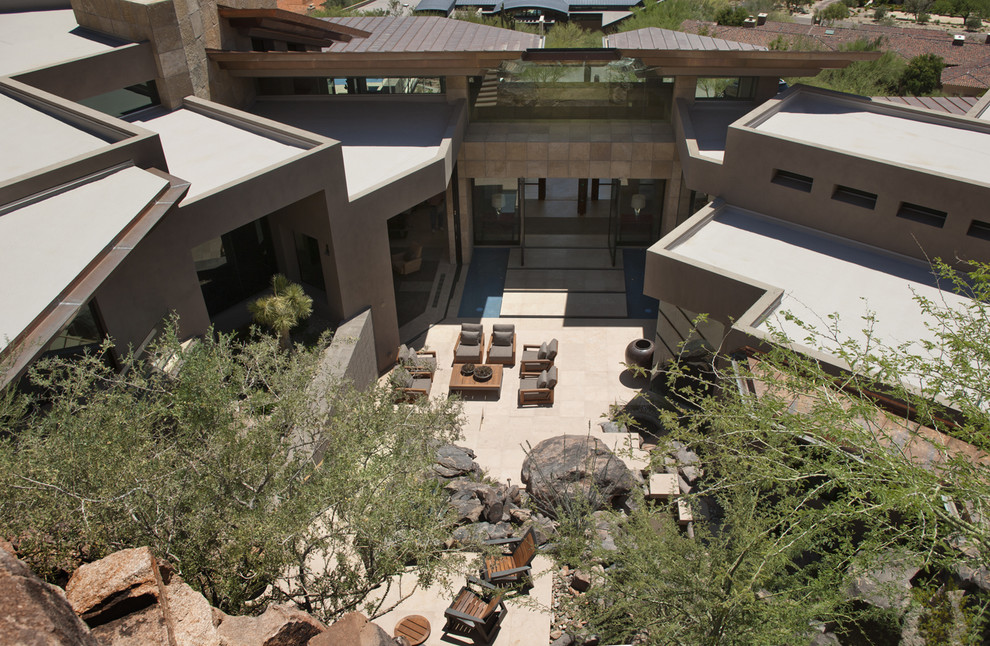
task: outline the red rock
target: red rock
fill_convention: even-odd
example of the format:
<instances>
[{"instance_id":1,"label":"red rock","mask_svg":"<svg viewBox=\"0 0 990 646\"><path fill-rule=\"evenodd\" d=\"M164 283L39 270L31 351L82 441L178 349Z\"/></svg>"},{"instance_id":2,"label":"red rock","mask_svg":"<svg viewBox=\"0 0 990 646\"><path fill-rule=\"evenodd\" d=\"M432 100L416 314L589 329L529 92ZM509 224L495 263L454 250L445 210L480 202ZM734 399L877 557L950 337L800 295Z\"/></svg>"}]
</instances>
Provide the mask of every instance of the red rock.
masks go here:
<instances>
[{"instance_id":1,"label":"red rock","mask_svg":"<svg viewBox=\"0 0 990 646\"><path fill-rule=\"evenodd\" d=\"M370 621L362 614L358 612L353 612L345 615L339 620L333 624L323 633L310 640L308 646L396 646L397 642L378 626Z\"/></svg>"},{"instance_id":2,"label":"red rock","mask_svg":"<svg viewBox=\"0 0 990 646\"><path fill-rule=\"evenodd\" d=\"M288 605L270 606L260 617L244 617L232 616L224 617L217 630L222 646L305 646L311 639L326 630L325 626L306 613Z\"/></svg>"},{"instance_id":3,"label":"red rock","mask_svg":"<svg viewBox=\"0 0 990 646\"><path fill-rule=\"evenodd\" d=\"M119 551L97 561L83 565L74 572L66 587L66 595L75 612L92 626L114 619L152 604L159 598L161 584L156 562L149 548L143 547Z\"/></svg>"},{"instance_id":4,"label":"red rock","mask_svg":"<svg viewBox=\"0 0 990 646\"><path fill-rule=\"evenodd\" d=\"M25 646L53 646L67 644L78 646L97 646L97 642L90 633L86 625L75 615L62 590L37 578L25 564L5 549L0 549L0 599L3 603L0 619L0 642Z\"/></svg>"}]
</instances>

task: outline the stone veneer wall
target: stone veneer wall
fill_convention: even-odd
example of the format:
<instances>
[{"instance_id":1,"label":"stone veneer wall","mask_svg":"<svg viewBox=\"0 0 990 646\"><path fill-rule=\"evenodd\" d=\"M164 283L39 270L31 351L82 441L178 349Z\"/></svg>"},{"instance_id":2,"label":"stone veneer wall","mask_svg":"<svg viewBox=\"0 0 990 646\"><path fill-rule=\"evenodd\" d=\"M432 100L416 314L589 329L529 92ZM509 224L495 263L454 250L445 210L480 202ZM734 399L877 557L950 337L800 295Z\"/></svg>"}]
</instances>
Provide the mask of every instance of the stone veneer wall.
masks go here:
<instances>
[{"instance_id":1,"label":"stone veneer wall","mask_svg":"<svg viewBox=\"0 0 990 646\"><path fill-rule=\"evenodd\" d=\"M158 73L156 81L163 106L170 109L180 107L183 98L191 94L201 98L210 98L209 64L205 48L220 48L220 30L217 12L217 0L70 0L78 25L102 33L137 42L148 41L152 44ZM242 8L276 8L276 0L225 0L224 5Z\"/></svg>"}]
</instances>

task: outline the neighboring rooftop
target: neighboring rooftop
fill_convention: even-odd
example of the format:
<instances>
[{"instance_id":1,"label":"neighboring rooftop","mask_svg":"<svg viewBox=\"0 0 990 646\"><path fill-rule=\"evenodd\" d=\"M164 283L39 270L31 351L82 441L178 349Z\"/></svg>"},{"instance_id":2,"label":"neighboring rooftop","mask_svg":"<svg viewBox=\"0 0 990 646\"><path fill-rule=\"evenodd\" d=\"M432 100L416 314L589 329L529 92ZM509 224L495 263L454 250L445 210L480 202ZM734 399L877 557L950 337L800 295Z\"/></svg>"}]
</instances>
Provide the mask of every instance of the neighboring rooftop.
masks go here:
<instances>
[{"instance_id":1,"label":"neighboring rooftop","mask_svg":"<svg viewBox=\"0 0 990 646\"><path fill-rule=\"evenodd\" d=\"M159 134L170 174L189 181L191 185L184 202L234 181L262 171L302 152L302 148L289 145L188 109L179 109L171 112L160 110L142 113L132 122Z\"/></svg>"},{"instance_id":2,"label":"neighboring rooftop","mask_svg":"<svg viewBox=\"0 0 990 646\"><path fill-rule=\"evenodd\" d=\"M454 114L454 108L442 102L387 102L370 100L358 101L302 101L278 99L260 99L250 108L255 114L336 140L341 141L348 195L354 197L383 183L396 179L435 159L441 151L441 146L450 121Z\"/></svg>"},{"instance_id":3,"label":"neighboring rooftop","mask_svg":"<svg viewBox=\"0 0 990 646\"><path fill-rule=\"evenodd\" d=\"M0 94L0 120L4 125L4 154L0 155L0 183L93 151L108 145L108 141L5 94Z\"/></svg>"},{"instance_id":4,"label":"neighboring rooftop","mask_svg":"<svg viewBox=\"0 0 990 646\"><path fill-rule=\"evenodd\" d=\"M72 9L2 14L0 22L0 76L7 76L111 50L124 43L83 29L78 26Z\"/></svg>"},{"instance_id":5,"label":"neighboring rooftop","mask_svg":"<svg viewBox=\"0 0 990 646\"><path fill-rule=\"evenodd\" d=\"M888 97L872 97L872 101L892 103L927 109L932 111L958 115L966 115L973 106L979 101L979 97L955 97L939 96L933 97L892 96Z\"/></svg>"},{"instance_id":6,"label":"neighboring rooftop","mask_svg":"<svg viewBox=\"0 0 990 646\"><path fill-rule=\"evenodd\" d=\"M108 250L113 242L169 183L165 178L131 167L0 215L0 276L5 276L5 305L0 310L0 351L24 331L50 307L91 264ZM77 308L83 303L70 304Z\"/></svg>"},{"instance_id":7,"label":"neighboring rooftop","mask_svg":"<svg viewBox=\"0 0 990 646\"><path fill-rule=\"evenodd\" d=\"M958 32L948 33L942 30L865 24L858 24L854 27L814 25L770 21L754 27L732 27L705 21L687 20L680 26L683 30L757 45L768 46L775 41L784 41L791 49L806 50L826 50L835 51L847 44L861 39L870 40L882 39L882 49L892 51L907 59L926 53L932 53L941 57L947 65L942 74L942 84L985 89L990 86L990 48L985 44L986 34ZM967 39L963 45L953 44L956 33L965 35Z\"/></svg>"},{"instance_id":8,"label":"neighboring rooftop","mask_svg":"<svg viewBox=\"0 0 990 646\"><path fill-rule=\"evenodd\" d=\"M536 35L458 20L428 16L411 17L347 17L326 19L331 22L372 33L368 38L354 38L348 42L337 43L323 51L344 52L466 52L489 51L521 51L539 46L540 37Z\"/></svg>"},{"instance_id":9,"label":"neighboring rooftop","mask_svg":"<svg viewBox=\"0 0 990 646\"><path fill-rule=\"evenodd\" d=\"M957 177L963 180L983 184L990 184L990 131L974 123L971 128L962 123L939 122L937 115L924 119L873 103L810 92L797 92L784 99L777 108L757 118L752 126L759 131L862 157Z\"/></svg>"},{"instance_id":10,"label":"neighboring rooftop","mask_svg":"<svg viewBox=\"0 0 990 646\"><path fill-rule=\"evenodd\" d=\"M636 30L612 34L607 37L607 46L622 49L692 50L699 51L765 51L767 47L689 33L651 27Z\"/></svg>"},{"instance_id":11,"label":"neighboring rooftop","mask_svg":"<svg viewBox=\"0 0 990 646\"><path fill-rule=\"evenodd\" d=\"M786 311L823 331L833 323L825 317L838 313L851 339L857 337L864 326L861 316L874 312L877 320L875 334L879 340L891 345L933 338L914 300L915 294L950 304L965 302L962 298L938 290L930 267L925 263L730 206L724 205L716 210L714 217L667 247L671 252L754 281L782 289L784 293L779 304L757 327L766 330L772 325L796 340L804 339L808 332L780 314Z\"/></svg>"}]
</instances>

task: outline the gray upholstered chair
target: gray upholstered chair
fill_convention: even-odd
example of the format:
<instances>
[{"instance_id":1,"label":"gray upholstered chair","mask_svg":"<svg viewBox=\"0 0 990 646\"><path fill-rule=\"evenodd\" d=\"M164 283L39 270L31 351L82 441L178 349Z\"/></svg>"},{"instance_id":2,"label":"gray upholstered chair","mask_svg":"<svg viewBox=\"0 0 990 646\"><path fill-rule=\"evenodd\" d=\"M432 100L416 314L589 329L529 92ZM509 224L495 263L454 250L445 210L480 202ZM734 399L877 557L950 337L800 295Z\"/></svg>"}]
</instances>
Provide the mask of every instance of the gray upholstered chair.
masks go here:
<instances>
[{"instance_id":1,"label":"gray upholstered chair","mask_svg":"<svg viewBox=\"0 0 990 646\"><path fill-rule=\"evenodd\" d=\"M525 377L520 380L518 405L537 404L553 405L554 399L554 390L557 383L557 369L554 365L534 377Z\"/></svg>"},{"instance_id":2,"label":"gray upholstered chair","mask_svg":"<svg viewBox=\"0 0 990 646\"><path fill-rule=\"evenodd\" d=\"M513 324L494 324L493 331L489 343L486 362L490 364L496 363L511 366L515 365L516 349L516 339L515 328Z\"/></svg>"},{"instance_id":3,"label":"gray upholstered chair","mask_svg":"<svg viewBox=\"0 0 990 646\"><path fill-rule=\"evenodd\" d=\"M408 369L413 370L428 371L432 373L436 371L437 365L436 351L421 350L417 351L403 344L399 346L397 360L399 364Z\"/></svg>"},{"instance_id":4,"label":"gray upholstered chair","mask_svg":"<svg viewBox=\"0 0 990 646\"><path fill-rule=\"evenodd\" d=\"M393 372L393 377L394 383L399 393L398 400L412 403L421 398L429 397L433 381L433 372L422 370L411 370L400 366Z\"/></svg>"},{"instance_id":5,"label":"gray upholstered chair","mask_svg":"<svg viewBox=\"0 0 990 646\"><path fill-rule=\"evenodd\" d=\"M547 370L554 365L554 362L558 352L558 340L555 338L550 341L539 344L524 344L520 362L520 375L524 377L538 376L540 372Z\"/></svg>"},{"instance_id":6,"label":"gray upholstered chair","mask_svg":"<svg viewBox=\"0 0 990 646\"><path fill-rule=\"evenodd\" d=\"M463 323L455 346L453 364L470 363L480 364L483 360L484 344L484 333L482 324L472 323Z\"/></svg>"}]
</instances>

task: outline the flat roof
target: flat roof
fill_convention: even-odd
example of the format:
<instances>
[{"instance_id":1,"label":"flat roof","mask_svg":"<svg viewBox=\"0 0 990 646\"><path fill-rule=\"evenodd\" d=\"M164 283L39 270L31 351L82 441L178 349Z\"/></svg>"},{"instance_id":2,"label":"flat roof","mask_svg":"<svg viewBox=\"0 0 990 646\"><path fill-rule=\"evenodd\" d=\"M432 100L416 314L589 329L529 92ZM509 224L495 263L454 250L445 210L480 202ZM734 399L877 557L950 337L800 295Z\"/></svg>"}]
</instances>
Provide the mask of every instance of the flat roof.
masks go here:
<instances>
[{"instance_id":1,"label":"flat roof","mask_svg":"<svg viewBox=\"0 0 990 646\"><path fill-rule=\"evenodd\" d=\"M0 14L0 76L6 76L82 57L106 52L123 43L80 28L71 9Z\"/></svg>"},{"instance_id":2,"label":"flat roof","mask_svg":"<svg viewBox=\"0 0 990 646\"><path fill-rule=\"evenodd\" d=\"M265 99L256 101L250 110L261 116L336 140L341 143L348 194L352 198L376 186L403 176L436 158L440 152L443 139L455 108L442 102L378 100L354 100L344 98L308 101Z\"/></svg>"},{"instance_id":3,"label":"flat roof","mask_svg":"<svg viewBox=\"0 0 990 646\"><path fill-rule=\"evenodd\" d=\"M0 93L0 120L4 127L4 154L0 155L0 182L44 168L93 151L108 145L109 141L90 133L10 96ZM0 24L4 18L0 14Z\"/></svg>"},{"instance_id":4,"label":"flat roof","mask_svg":"<svg viewBox=\"0 0 990 646\"><path fill-rule=\"evenodd\" d=\"M0 351L44 313L93 261L102 255L119 235L155 198L169 184L166 179L137 168L131 167L0 215L0 276L5 280L5 304L0 310Z\"/></svg>"},{"instance_id":5,"label":"flat roof","mask_svg":"<svg viewBox=\"0 0 990 646\"><path fill-rule=\"evenodd\" d=\"M726 205L717 209L713 218L669 247L671 252L743 277L782 289L784 293L779 304L756 328L766 330L775 327L799 343L807 334L800 326L781 315L787 310L804 322L824 331L831 323L826 317L837 312L849 338L861 340L862 316L874 311L877 322L875 332L878 339L892 346L932 338L913 296L918 295L951 305L965 303L967 299L938 290L930 267L925 263Z\"/></svg>"},{"instance_id":6,"label":"flat roof","mask_svg":"<svg viewBox=\"0 0 990 646\"><path fill-rule=\"evenodd\" d=\"M142 115L132 121L159 134L168 166L169 173L190 182L190 188L182 203L222 186L275 165L303 152L303 148L290 145L182 107L169 113L159 109Z\"/></svg>"},{"instance_id":7,"label":"flat roof","mask_svg":"<svg viewBox=\"0 0 990 646\"><path fill-rule=\"evenodd\" d=\"M784 99L778 108L763 116L752 127L759 131L854 155L956 177L966 181L990 184L990 131L974 123L972 127L938 120L937 114L925 120L922 115L903 113L876 103L800 91Z\"/></svg>"}]
</instances>

